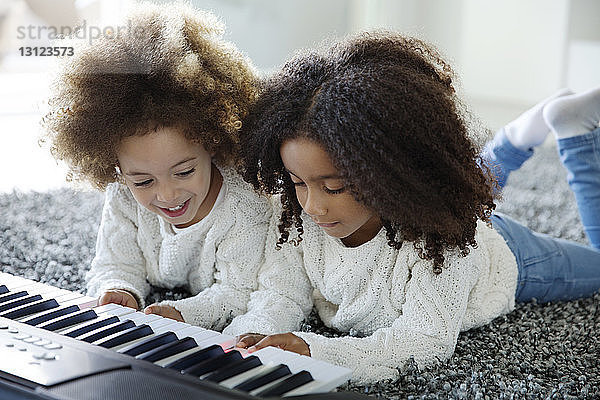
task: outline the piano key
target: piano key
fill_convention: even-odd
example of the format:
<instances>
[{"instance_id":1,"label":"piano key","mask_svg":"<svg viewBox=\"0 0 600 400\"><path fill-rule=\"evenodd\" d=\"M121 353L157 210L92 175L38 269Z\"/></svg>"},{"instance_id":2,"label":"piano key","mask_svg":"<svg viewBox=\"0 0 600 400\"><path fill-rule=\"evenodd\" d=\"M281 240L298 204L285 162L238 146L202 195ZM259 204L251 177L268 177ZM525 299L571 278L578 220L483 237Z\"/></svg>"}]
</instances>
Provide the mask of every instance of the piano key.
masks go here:
<instances>
[{"instance_id":1,"label":"piano key","mask_svg":"<svg viewBox=\"0 0 600 400\"><path fill-rule=\"evenodd\" d=\"M216 345L212 345L210 346L199 350L197 349L191 349L195 351L180 358L160 366L181 371L192 366L204 361L208 359L215 358L224 354L225 354L223 350L220 346Z\"/></svg>"},{"instance_id":2,"label":"piano key","mask_svg":"<svg viewBox=\"0 0 600 400\"><path fill-rule=\"evenodd\" d=\"M199 346L206 347L212 344L217 344L221 346L224 350L228 350L234 348L235 342L236 342L235 337L229 335L223 334L218 333L218 334L200 342L198 342Z\"/></svg>"},{"instance_id":3,"label":"piano key","mask_svg":"<svg viewBox=\"0 0 600 400\"><path fill-rule=\"evenodd\" d=\"M140 312L135 312L119 317L122 320L134 320L137 325L147 324L152 329L153 333L143 338L137 338L127 342L124 342L112 348L115 352L126 347L130 347L140 342L163 333L166 332L170 332L174 334L176 339L184 337L179 335L179 331L187 329L190 325L156 315L146 315ZM150 348L145 351L151 350Z\"/></svg>"},{"instance_id":4,"label":"piano key","mask_svg":"<svg viewBox=\"0 0 600 400\"><path fill-rule=\"evenodd\" d=\"M186 338L180 339L174 342L166 344L142 354L136 356L136 358L148 361L153 362L160 360L197 346L196 341L192 338L188 337Z\"/></svg>"},{"instance_id":5,"label":"piano key","mask_svg":"<svg viewBox=\"0 0 600 400\"><path fill-rule=\"evenodd\" d=\"M100 315L98 319L83 323L72 327L59 333L69 337L76 338L100 328L111 325L120 321L118 317L114 316L106 316L100 317Z\"/></svg>"},{"instance_id":6,"label":"piano key","mask_svg":"<svg viewBox=\"0 0 600 400\"><path fill-rule=\"evenodd\" d=\"M93 342L93 344L106 348L112 348L147 336L153 334L152 328L145 324L141 324L143 325L135 326L123 331L104 338L98 341Z\"/></svg>"},{"instance_id":7,"label":"piano key","mask_svg":"<svg viewBox=\"0 0 600 400\"><path fill-rule=\"evenodd\" d=\"M202 379L218 383L247 371L248 371L262 365L262 364L259 358L255 356L250 356L246 358L217 369ZM227 354L234 353L232 352Z\"/></svg>"},{"instance_id":8,"label":"piano key","mask_svg":"<svg viewBox=\"0 0 600 400\"><path fill-rule=\"evenodd\" d=\"M223 386L228 388L232 388L263 372L263 371L270 370L274 365L279 364L271 362L267 364L261 361L262 365L255 368L251 370L241 373L234 377L225 380L219 383Z\"/></svg>"},{"instance_id":9,"label":"piano key","mask_svg":"<svg viewBox=\"0 0 600 400\"><path fill-rule=\"evenodd\" d=\"M177 331L177 334L180 338L188 336L193 337L197 342L202 341L214 336L218 335L220 333L213 331L209 330L196 326L189 326Z\"/></svg>"},{"instance_id":10,"label":"piano key","mask_svg":"<svg viewBox=\"0 0 600 400\"><path fill-rule=\"evenodd\" d=\"M273 385L261 390L254 394L258 397L278 397L283 395L293 390L309 383L313 381L312 375L307 371L303 370L288 377Z\"/></svg>"},{"instance_id":11,"label":"piano key","mask_svg":"<svg viewBox=\"0 0 600 400\"><path fill-rule=\"evenodd\" d=\"M5 285L0 285L0 294L8 293L9 290L8 289Z\"/></svg>"},{"instance_id":12,"label":"piano key","mask_svg":"<svg viewBox=\"0 0 600 400\"><path fill-rule=\"evenodd\" d=\"M267 370L235 386L234 389L235 389L247 392L257 389L281 378L291 375L291 371L290 371L288 366L283 364L279 364Z\"/></svg>"},{"instance_id":13,"label":"piano key","mask_svg":"<svg viewBox=\"0 0 600 400\"><path fill-rule=\"evenodd\" d=\"M287 393L286 396L299 396L305 394L320 392L327 392L346 382L349 378L352 372L346 368L330 364L320 360L316 360L306 356L301 356L299 357L308 359L309 361L304 367L304 369L310 372L313 377L313 381Z\"/></svg>"},{"instance_id":14,"label":"piano key","mask_svg":"<svg viewBox=\"0 0 600 400\"><path fill-rule=\"evenodd\" d=\"M28 295L28 291L19 291L17 292L10 292L7 294L0 296L0 303L3 303L11 301L17 298L24 297Z\"/></svg>"},{"instance_id":15,"label":"piano key","mask_svg":"<svg viewBox=\"0 0 600 400\"><path fill-rule=\"evenodd\" d=\"M145 323L154 321L159 320L163 320L164 318L158 315L154 314L146 314L142 312L138 311L132 313L127 316L127 319L129 319L136 323Z\"/></svg>"},{"instance_id":16,"label":"piano key","mask_svg":"<svg viewBox=\"0 0 600 400\"><path fill-rule=\"evenodd\" d=\"M181 371L184 374L190 375L198 377L205 375L232 363L242 360L242 354L236 351L233 351L214 358L210 358L192 366Z\"/></svg>"},{"instance_id":17,"label":"piano key","mask_svg":"<svg viewBox=\"0 0 600 400\"><path fill-rule=\"evenodd\" d=\"M47 299L45 300L40 300L36 302L26 304L11 310L0 313L0 317L12 319L20 318L59 307L59 305L57 301L53 299Z\"/></svg>"},{"instance_id":18,"label":"piano key","mask_svg":"<svg viewBox=\"0 0 600 400\"><path fill-rule=\"evenodd\" d=\"M292 373L297 373L305 370L311 373L314 381L295 389L285 396L298 395L320 392L327 392L344 383L349 379L351 373L348 369L334 365L309 357L286 351L273 347L266 347L251 354L260 358L263 364L276 363L282 363L287 365ZM231 388L236 386L231 383L239 384L238 379L234 378L220 383L223 385ZM252 391L252 395L256 394Z\"/></svg>"},{"instance_id":19,"label":"piano key","mask_svg":"<svg viewBox=\"0 0 600 400\"><path fill-rule=\"evenodd\" d=\"M22 297L41 295L42 299L54 298L60 306L57 310L64 310L67 305L79 305L87 302L86 308L91 307L98 311L96 317L89 313L85 314L80 306L70 310L71 314L48 317L55 309L18 318L17 321L27 321L44 319L43 326L60 321L66 325L65 321L83 315L94 318L86 321L72 321L74 325L62 326L55 331L61 334L86 331L85 337L91 334L101 326L109 328L129 320L131 327L97 340L96 344L119 337L128 331L145 324L149 326L154 332L142 337L131 340L132 336L121 337L117 346L112 347L113 351L130 348L162 334L172 334L177 338L174 347L167 352L168 356L151 362L158 366L166 366L180 361L209 347L213 357L221 356L233 347L234 341L233 337L158 316L137 311L133 309L114 304L97 307L97 299L74 292L53 288L47 285L2 273L0 273L0 288L4 285L9 291L0 290L0 297L21 291L26 292ZM241 361L222 369L223 373L234 377L225 379L217 374L218 369L201 377L220 381L220 386L231 387L250 380L265 379L270 382L250 391L252 396L257 393L293 395L327 391L346 381L349 376L349 370L275 348L266 348L247 356L248 361ZM277 378L275 364L287 364L291 375ZM36 340L36 343L47 343L47 339L38 339L36 334L24 340ZM166 348L156 347L141 354L159 351ZM254 366L254 357L258 358L263 365ZM234 373L230 370L239 368L242 373ZM333 370L332 380L326 375ZM5 282L4 276L13 278ZM163 353L153 356L155 357L167 355ZM246 352L240 352L243 358ZM314 380L308 382L311 375ZM264 382L257 382L255 386Z\"/></svg>"},{"instance_id":20,"label":"piano key","mask_svg":"<svg viewBox=\"0 0 600 400\"><path fill-rule=\"evenodd\" d=\"M121 321L98 329L81 336L78 336L77 339L90 343L94 342L101 339L118 332L121 332L132 327L135 327L135 324L131 321L125 320L127 321Z\"/></svg>"},{"instance_id":21,"label":"piano key","mask_svg":"<svg viewBox=\"0 0 600 400\"><path fill-rule=\"evenodd\" d=\"M172 332L165 332L155 336L147 338L137 343L133 343L127 347L117 350L118 352L132 356L136 356L140 354L145 353L156 348L161 346L178 340L177 336Z\"/></svg>"},{"instance_id":22,"label":"piano key","mask_svg":"<svg viewBox=\"0 0 600 400\"><path fill-rule=\"evenodd\" d=\"M42 299L41 295L29 295L31 296L26 296L22 297L0 304L0 312L2 312L13 309L22 305L25 304L31 303Z\"/></svg>"},{"instance_id":23,"label":"piano key","mask_svg":"<svg viewBox=\"0 0 600 400\"><path fill-rule=\"evenodd\" d=\"M128 314L136 312L136 310L132 308L116 304L110 303L100 306L94 308L95 312L100 315L101 314L113 315L119 317L124 316Z\"/></svg>"},{"instance_id":24,"label":"piano key","mask_svg":"<svg viewBox=\"0 0 600 400\"><path fill-rule=\"evenodd\" d=\"M36 326L55 318L73 313L79 311L79 307L75 305L71 306L65 306L49 311L39 314L34 315L21 320L19 321L29 325Z\"/></svg>"},{"instance_id":25,"label":"piano key","mask_svg":"<svg viewBox=\"0 0 600 400\"><path fill-rule=\"evenodd\" d=\"M205 330L199 327L193 327L198 329L198 332L188 335L196 341L199 349L207 348L217 344L223 350L232 348L235 341L235 338L229 335L225 335L218 332ZM197 351L196 347L191 349L154 362L157 366L164 366ZM180 332L176 332L178 337L182 337ZM208 332L201 332L206 331Z\"/></svg>"},{"instance_id":26,"label":"piano key","mask_svg":"<svg viewBox=\"0 0 600 400\"><path fill-rule=\"evenodd\" d=\"M98 317L96 313L92 310L81 310L77 312L56 318L55 318L37 326L40 328L51 331L56 331L68 328L74 325L94 319Z\"/></svg>"}]
</instances>

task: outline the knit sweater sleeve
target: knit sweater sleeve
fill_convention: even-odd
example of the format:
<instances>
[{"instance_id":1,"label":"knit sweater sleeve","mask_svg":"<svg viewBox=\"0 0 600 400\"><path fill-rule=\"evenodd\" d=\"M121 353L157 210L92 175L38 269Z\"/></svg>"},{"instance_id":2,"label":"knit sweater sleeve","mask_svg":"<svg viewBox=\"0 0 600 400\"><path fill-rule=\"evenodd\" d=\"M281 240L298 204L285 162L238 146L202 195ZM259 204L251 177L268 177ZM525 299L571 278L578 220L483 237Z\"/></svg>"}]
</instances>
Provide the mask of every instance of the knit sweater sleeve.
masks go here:
<instances>
[{"instance_id":1,"label":"knit sweater sleeve","mask_svg":"<svg viewBox=\"0 0 600 400\"><path fill-rule=\"evenodd\" d=\"M279 251L275 246L279 236L277 227L281 211L276 207L270 222L265 248L265 260L259 272L259 289L251 294L247 313L234 318L230 325L224 329L224 333L235 335L251 332L265 334L281 333L299 329L301 323L306 317L312 308L312 287L303 267L301 246L297 247L290 243L284 243Z\"/></svg>"},{"instance_id":2,"label":"knit sweater sleeve","mask_svg":"<svg viewBox=\"0 0 600 400\"><path fill-rule=\"evenodd\" d=\"M465 262L465 258L458 257L447 261L447 266L440 275L433 274L430 264L421 260L416 262L411 271L412 275L406 286L405 302L402 308L402 314L388 327L380 328L367 337L351 337L327 338L314 333L294 332L309 345L311 354L315 358L353 369L353 382L365 383L398 378L398 370L412 357L421 366L440 360L448 359L453 353L461 326L461 322L467 307L469 293L477 278L476 267ZM397 264L395 268L407 268ZM405 290L400 287L396 290Z\"/></svg>"},{"instance_id":3,"label":"knit sweater sleeve","mask_svg":"<svg viewBox=\"0 0 600 400\"><path fill-rule=\"evenodd\" d=\"M121 289L126 290L135 296L140 307L144 307L144 298L149 293L150 287L146 279L145 259L137 242L137 203L125 186L116 183L108 186L105 195L105 200L96 245L96 254L86 275L88 296L98 296L110 289Z\"/></svg>"},{"instance_id":4,"label":"knit sweater sleeve","mask_svg":"<svg viewBox=\"0 0 600 400\"><path fill-rule=\"evenodd\" d=\"M251 188L241 187L241 181L229 181L229 198L216 216L218 220L214 222L216 229L209 231L204 245L206 251L214 251L214 283L194 296L176 301L164 301L160 303L172 306L180 312L187 323L212 329L220 330L235 317L246 312L251 293L257 289L257 280L258 270L263 259L266 235L272 210L268 200L255 194ZM219 236L217 224L230 226L221 238L214 240L213 236ZM227 222L230 218L234 222Z\"/></svg>"}]
</instances>

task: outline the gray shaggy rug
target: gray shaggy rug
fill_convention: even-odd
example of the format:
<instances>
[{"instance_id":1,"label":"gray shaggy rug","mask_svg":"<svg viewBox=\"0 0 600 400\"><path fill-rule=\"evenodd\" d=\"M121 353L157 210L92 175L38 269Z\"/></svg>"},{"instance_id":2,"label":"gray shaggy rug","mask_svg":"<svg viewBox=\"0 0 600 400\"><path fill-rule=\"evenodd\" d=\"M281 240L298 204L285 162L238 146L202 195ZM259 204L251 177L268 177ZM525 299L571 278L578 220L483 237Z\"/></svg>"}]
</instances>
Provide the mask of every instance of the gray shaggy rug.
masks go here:
<instances>
[{"instance_id":1,"label":"gray shaggy rug","mask_svg":"<svg viewBox=\"0 0 600 400\"><path fill-rule=\"evenodd\" d=\"M557 399L600 398L600 294L590 298L570 302L540 305L533 303L521 304L510 314L496 319L487 326L461 333L455 352L449 361L421 370L409 361L398 381L387 381L367 386L346 385L343 389L389 399L447 399ZM14 193L0 195L0 270L74 291L84 291L84 276L92 258L103 198L100 193L80 192L64 189L45 193ZM586 243L573 197L565 182L565 174L552 144L547 142L521 170L511 176L499 209L538 231ZM170 291L155 288L147 300L175 299L187 295L183 290ZM339 334L328 329L313 315L303 328L332 336Z\"/></svg>"}]
</instances>

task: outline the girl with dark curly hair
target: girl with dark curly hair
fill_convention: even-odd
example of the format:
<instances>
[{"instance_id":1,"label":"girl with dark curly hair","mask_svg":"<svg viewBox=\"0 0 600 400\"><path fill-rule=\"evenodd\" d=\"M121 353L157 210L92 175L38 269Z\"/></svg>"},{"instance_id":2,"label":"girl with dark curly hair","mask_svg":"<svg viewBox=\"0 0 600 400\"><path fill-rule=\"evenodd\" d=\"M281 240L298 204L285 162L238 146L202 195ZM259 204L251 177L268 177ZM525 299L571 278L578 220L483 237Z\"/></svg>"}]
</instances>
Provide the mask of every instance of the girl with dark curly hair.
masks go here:
<instances>
[{"instance_id":1,"label":"girl with dark curly hair","mask_svg":"<svg viewBox=\"0 0 600 400\"><path fill-rule=\"evenodd\" d=\"M223 26L212 14L195 10L184 4L162 6L143 2L126 16L126 31L108 32L101 38L76 46L74 55L66 59L55 83L44 122L53 155L69 165L72 178L85 179L106 192L95 256L87 276L88 295L99 296L99 304L116 303L137 309L143 307L151 284L168 288L187 286L194 297L147 306L145 311L219 330L233 317L245 312L250 293L257 287L257 272L262 255L271 208L236 171L241 123L258 93L256 74L246 58L222 38Z\"/></svg>"},{"instance_id":2,"label":"girl with dark curly hair","mask_svg":"<svg viewBox=\"0 0 600 400\"><path fill-rule=\"evenodd\" d=\"M237 346L254 350L274 345L351 368L354 380L363 383L398 377L398 371L410 357L421 365L451 357L460 331L483 325L514 308L515 301L553 301L590 295L600 288L600 250L536 234L502 214L493 214L495 187L489 171L497 173L500 186L511 171L520 167L549 131L542 117L543 110L563 101L550 120L562 120L581 109L578 95L548 99L513 121L486 147L481 158L471 138L467 119L454 92L452 71L433 48L420 41L391 33L370 33L347 39L323 51L306 51L290 61L267 82L246 126L245 177L258 189L280 201L267 241L265 265L258 276L262 288L252 294L247 314L235 318L225 332L239 335ZM586 134L558 141L564 164L575 177L571 183L583 210L595 210L585 223L592 230L600 226L600 153L600 130L597 122L576 132ZM325 324L351 336L330 338L307 332L295 332L314 305ZM587 109L600 109L600 90L586 100ZM551 126L559 133L566 129L553 122ZM593 204L585 195L597 195Z\"/></svg>"}]
</instances>

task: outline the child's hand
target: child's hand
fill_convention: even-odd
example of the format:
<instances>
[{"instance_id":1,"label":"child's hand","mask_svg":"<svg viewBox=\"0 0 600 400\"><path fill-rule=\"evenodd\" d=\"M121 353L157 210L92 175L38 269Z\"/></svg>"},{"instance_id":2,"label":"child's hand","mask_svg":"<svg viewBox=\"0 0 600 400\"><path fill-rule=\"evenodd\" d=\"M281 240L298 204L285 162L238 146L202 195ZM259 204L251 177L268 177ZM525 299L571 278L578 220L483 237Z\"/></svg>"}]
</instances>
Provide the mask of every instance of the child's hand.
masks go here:
<instances>
[{"instance_id":1,"label":"child's hand","mask_svg":"<svg viewBox=\"0 0 600 400\"><path fill-rule=\"evenodd\" d=\"M297 336L291 333L277 334L267 336L259 334L249 333L236 336L236 347L247 348L250 353L269 346L278 347L284 350L295 352L302 355L310 356L310 348L304 340Z\"/></svg>"},{"instance_id":2,"label":"child's hand","mask_svg":"<svg viewBox=\"0 0 600 400\"><path fill-rule=\"evenodd\" d=\"M113 290L108 290L102 294L98 301L98 305L103 305L111 303L117 304L132 308L138 310L138 304L136 298L132 294L125 290L117 289L111 289Z\"/></svg>"},{"instance_id":3,"label":"child's hand","mask_svg":"<svg viewBox=\"0 0 600 400\"><path fill-rule=\"evenodd\" d=\"M146 307L144 310L144 314L156 314L164 317L173 319L178 321L185 322L180 312L174 308L166 305L161 305L156 303Z\"/></svg>"}]
</instances>

